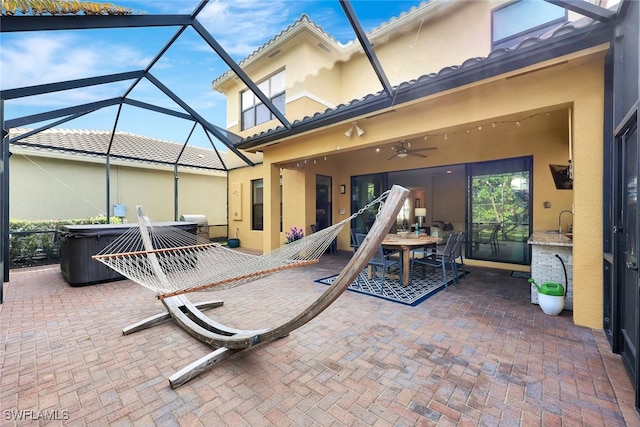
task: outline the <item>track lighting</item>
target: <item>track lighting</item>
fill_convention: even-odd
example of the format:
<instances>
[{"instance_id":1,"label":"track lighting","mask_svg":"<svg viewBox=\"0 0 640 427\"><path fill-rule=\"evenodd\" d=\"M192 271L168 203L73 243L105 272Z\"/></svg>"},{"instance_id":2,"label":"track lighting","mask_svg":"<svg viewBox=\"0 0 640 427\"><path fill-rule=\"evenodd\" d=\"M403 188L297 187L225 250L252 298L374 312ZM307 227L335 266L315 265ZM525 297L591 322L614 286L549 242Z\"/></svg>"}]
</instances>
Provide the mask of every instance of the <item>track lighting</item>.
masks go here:
<instances>
[{"instance_id":1,"label":"track lighting","mask_svg":"<svg viewBox=\"0 0 640 427\"><path fill-rule=\"evenodd\" d=\"M354 130L360 138L361 137L365 134L365 131L357 125L357 122L353 122L350 127L344 134L347 138L351 138L353 134Z\"/></svg>"}]
</instances>

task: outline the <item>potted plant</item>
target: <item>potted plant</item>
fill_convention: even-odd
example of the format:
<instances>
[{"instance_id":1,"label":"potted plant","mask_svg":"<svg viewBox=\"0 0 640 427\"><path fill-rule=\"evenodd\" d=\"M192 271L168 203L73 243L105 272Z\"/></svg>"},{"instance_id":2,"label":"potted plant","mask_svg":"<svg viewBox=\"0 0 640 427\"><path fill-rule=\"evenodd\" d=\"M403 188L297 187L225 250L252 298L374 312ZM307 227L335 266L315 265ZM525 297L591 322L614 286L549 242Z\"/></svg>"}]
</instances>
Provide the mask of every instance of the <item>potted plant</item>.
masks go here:
<instances>
[{"instance_id":1,"label":"potted plant","mask_svg":"<svg viewBox=\"0 0 640 427\"><path fill-rule=\"evenodd\" d=\"M303 229L299 228L298 228L294 226L290 230L290 231L285 233L286 239L287 239L285 243L286 244L288 244L300 239L304 238L304 233Z\"/></svg>"},{"instance_id":2,"label":"potted plant","mask_svg":"<svg viewBox=\"0 0 640 427\"><path fill-rule=\"evenodd\" d=\"M228 247L233 248L235 248L239 247L240 243L240 241L238 237L239 228L236 228L236 237L234 238L229 238L227 244L228 242Z\"/></svg>"}]
</instances>

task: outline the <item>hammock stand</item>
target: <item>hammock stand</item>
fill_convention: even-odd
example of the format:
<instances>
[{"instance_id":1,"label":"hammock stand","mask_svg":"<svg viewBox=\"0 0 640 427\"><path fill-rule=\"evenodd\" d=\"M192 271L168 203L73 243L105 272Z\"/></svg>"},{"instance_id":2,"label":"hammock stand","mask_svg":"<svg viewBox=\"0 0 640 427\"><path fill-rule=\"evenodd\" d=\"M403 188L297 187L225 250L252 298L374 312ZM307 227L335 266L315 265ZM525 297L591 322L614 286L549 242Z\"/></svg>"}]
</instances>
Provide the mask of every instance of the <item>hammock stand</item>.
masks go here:
<instances>
[{"instance_id":1,"label":"hammock stand","mask_svg":"<svg viewBox=\"0 0 640 427\"><path fill-rule=\"evenodd\" d=\"M123 328L123 334L127 335L153 326L172 318L189 334L216 349L173 374L169 379L172 388L177 388L196 376L241 350L288 336L290 332L304 325L322 312L340 296L367 265L370 259L382 242L392 225L396 223L396 219L409 193L406 188L394 185L387 196L386 200L366 238L331 286L308 307L290 320L276 327L253 330L236 329L219 323L206 316L201 310L223 306L223 301L215 300L192 304L184 294L160 297L167 311L155 315ZM155 257L158 251L153 250L148 234L144 232L141 224L141 234L147 249L147 255L158 275L164 275ZM101 261L100 257L93 257Z\"/></svg>"}]
</instances>

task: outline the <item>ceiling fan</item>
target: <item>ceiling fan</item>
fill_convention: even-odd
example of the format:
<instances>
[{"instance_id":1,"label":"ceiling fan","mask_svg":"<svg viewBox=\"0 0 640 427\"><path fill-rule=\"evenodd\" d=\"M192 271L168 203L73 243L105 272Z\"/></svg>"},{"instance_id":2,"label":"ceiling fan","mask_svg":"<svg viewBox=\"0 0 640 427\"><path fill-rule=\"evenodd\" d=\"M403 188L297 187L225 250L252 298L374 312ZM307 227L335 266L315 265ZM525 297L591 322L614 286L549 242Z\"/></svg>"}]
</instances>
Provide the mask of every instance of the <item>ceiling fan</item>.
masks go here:
<instances>
[{"instance_id":1,"label":"ceiling fan","mask_svg":"<svg viewBox=\"0 0 640 427\"><path fill-rule=\"evenodd\" d=\"M410 155L425 158L429 156L419 153L423 151L428 151L437 149L437 147L428 147L424 148L410 149L410 142L405 147L405 141L401 141L398 145L391 147L395 152L395 154L386 160L390 160L395 157L404 158Z\"/></svg>"}]
</instances>

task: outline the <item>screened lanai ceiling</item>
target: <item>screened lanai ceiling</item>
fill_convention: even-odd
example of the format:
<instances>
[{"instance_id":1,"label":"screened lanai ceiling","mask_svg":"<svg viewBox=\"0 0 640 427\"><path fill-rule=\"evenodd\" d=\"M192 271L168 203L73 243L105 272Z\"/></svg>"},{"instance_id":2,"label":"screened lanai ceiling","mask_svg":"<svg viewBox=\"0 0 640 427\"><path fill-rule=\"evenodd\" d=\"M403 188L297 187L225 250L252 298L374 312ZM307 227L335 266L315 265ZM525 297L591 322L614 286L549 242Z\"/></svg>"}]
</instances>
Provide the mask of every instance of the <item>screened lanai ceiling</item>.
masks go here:
<instances>
[{"instance_id":1,"label":"screened lanai ceiling","mask_svg":"<svg viewBox=\"0 0 640 427\"><path fill-rule=\"evenodd\" d=\"M411 66L411 59L378 56L373 46L389 37L404 37L416 55L424 55L429 46L416 43L424 22L463 6L466 2L448 0L379 2L375 1L234 1L183 0L179 2L117 1L125 12L90 8L76 15L44 9L8 10L9 2L3 2L0 88L4 129L25 128L30 130L12 133L11 143L16 144L49 128L122 132L216 151L220 170L232 169L239 163L253 165L255 160L237 147L254 147L301 132L343 121L362 113L373 113L411 98L401 90L443 70L420 70ZM316 116L290 121L278 110L254 75L252 65L263 55L274 56L294 46L288 43L288 37L300 29L304 29L327 55L322 67L337 67L355 55L365 56L370 64L361 80L376 82L374 87L344 87L345 104L335 105L319 102ZM276 119L276 126L269 131L243 138L226 130L235 124L227 122L224 81L239 78ZM583 2L553 0L549 1L600 21L613 20L612 12ZM118 138L113 137L107 145L103 155L111 155ZM183 151L177 151L175 163L180 164ZM319 73L322 69L308 69L307 75ZM459 58L456 63L464 65L467 58ZM425 96L415 90L413 96ZM33 0L33 5L46 3Z\"/></svg>"}]
</instances>

